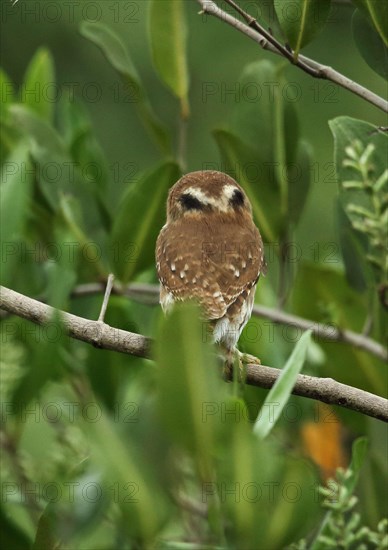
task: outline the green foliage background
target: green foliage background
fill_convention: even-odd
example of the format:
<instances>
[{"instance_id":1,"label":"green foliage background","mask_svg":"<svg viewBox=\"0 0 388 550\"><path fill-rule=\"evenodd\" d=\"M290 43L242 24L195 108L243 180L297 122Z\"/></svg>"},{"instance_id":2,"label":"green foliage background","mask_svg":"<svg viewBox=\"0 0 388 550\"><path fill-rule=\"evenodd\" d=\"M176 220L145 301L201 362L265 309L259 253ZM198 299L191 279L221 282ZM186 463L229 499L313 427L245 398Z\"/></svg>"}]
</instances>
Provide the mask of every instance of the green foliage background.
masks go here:
<instances>
[{"instance_id":1,"label":"green foliage background","mask_svg":"<svg viewBox=\"0 0 388 550\"><path fill-rule=\"evenodd\" d=\"M383 114L372 105L326 81L315 80L263 50L236 31L210 17L198 15L199 3L175 0L127 2L80 2L70 9L67 2L2 2L1 145L3 171L1 185L2 284L88 319L97 319L102 295L71 296L76 285L104 280L112 269L121 281L155 283L154 242L164 222L166 193L182 172L210 168L235 173L251 198L255 218L265 238L269 274L260 280L256 301L275 308L280 298L286 310L318 322L332 323L361 333L367 318L373 319L370 337L384 343L388 319L377 290L386 284L386 225L387 219L386 136L375 129L385 123ZM125 297L111 296L106 323L156 338L156 363L97 349L66 338L59 318L40 328L15 317L2 319L2 432L4 448L2 523L6 548L68 549L149 548L283 548L304 538L309 548L326 548L348 535L322 529L324 515L317 490L322 474L305 449L302 430L311 421L317 426L334 418L342 433L340 440L320 441L318 449L336 445L349 464L351 440L367 435L368 450L355 446L350 473L339 481L349 499L356 489L361 523L374 529L387 512L382 481L386 475L387 430L381 422L338 408L328 416L309 401L290 396L292 377L304 366L304 373L336 379L383 396L387 387L386 364L366 353L340 343L310 342L299 332L253 317L241 338L240 349L259 356L264 364L288 369L273 398L281 413L274 428L268 392L221 381L215 357L190 306L163 321L159 309ZM382 96L386 93L386 36L363 2L352 4L332 2L327 22L327 7L304 28L282 20L281 10L287 2L274 2L279 19L267 18L269 2L239 2L255 15L261 12L273 29L304 54L333 67ZM347 499L338 499L336 522L347 521L354 512ZM383 536L375 535L372 547L384 548ZM372 37L375 50L372 61L365 51ZM342 547L358 548L364 535ZM290 165L302 170L296 178ZM250 92L262 91L254 102ZM323 531L327 542L316 542Z\"/></svg>"}]
</instances>

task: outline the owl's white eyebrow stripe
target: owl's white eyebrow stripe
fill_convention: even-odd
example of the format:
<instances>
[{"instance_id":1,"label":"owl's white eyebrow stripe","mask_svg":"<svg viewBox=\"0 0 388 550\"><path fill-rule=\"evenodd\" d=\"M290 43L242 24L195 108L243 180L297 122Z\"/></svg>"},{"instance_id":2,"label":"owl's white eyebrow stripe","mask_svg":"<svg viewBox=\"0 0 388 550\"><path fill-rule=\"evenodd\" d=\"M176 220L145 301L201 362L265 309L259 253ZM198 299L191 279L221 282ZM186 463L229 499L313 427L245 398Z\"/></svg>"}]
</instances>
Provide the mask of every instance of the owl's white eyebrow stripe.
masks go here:
<instances>
[{"instance_id":1,"label":"owl's white eyebrow stripe","mask_svg":"<svg viewBox=\"0 0 388 550\"><path fill-rule=\"evenodd\" d=\"M198 200L203 204L212 204L212 199L205 194L202 190L196 187L190 187L185 190L185 193Z\"/></svg>"},{"instance_id":2,"label":"owl's white eyebrow stripe","mask_svg":"<svg viewBox=\"0 0 388 550\"><path fill-rule=\"evenodd\" d=\"M234 185L227 184L226 186L225 184L222 191L224 196L229 200L233 197L235 191L239 189Z\"/></svg>"},{"instance_id":3,"label":"owl's white eyebrow stripe","mask_svg":"<svg viewBox=\"0 0 388 550\"><path fill-rule=\"evenodd\" d=\"M229 208L229 201L230 199L238 188L235 185L223 185L222 194L219 198L210 197L199 188L197 187L190 187L185 190L185 194L188 194L194 198L195 198L205 205L211 205L224 212L227 212Z\"/></svg>"}]
</instances>

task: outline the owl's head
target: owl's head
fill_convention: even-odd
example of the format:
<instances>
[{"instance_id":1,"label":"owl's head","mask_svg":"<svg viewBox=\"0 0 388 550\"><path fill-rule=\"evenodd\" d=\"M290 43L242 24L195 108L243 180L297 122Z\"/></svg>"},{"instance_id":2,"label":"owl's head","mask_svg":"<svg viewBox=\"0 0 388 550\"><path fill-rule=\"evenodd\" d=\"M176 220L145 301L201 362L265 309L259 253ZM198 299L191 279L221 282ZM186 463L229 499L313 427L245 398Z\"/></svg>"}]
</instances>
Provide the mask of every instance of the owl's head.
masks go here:
<instances>
[{"instance_id":1,"label":"owl's head","mask_svg":"<svg viewBox=\"0 0 388 550\"><path fill-rule=\"evenodd\" d=\"M226 174L218 171L204 170L189 173L183 176L171 189L169 193L167 205L167 221L174 221L183 217L197 217L203 214L209 215L214 214L241 215L247 214L251 216L252 209L249 200L241 186L232 178Z\"/></svg>"}]
</instances>

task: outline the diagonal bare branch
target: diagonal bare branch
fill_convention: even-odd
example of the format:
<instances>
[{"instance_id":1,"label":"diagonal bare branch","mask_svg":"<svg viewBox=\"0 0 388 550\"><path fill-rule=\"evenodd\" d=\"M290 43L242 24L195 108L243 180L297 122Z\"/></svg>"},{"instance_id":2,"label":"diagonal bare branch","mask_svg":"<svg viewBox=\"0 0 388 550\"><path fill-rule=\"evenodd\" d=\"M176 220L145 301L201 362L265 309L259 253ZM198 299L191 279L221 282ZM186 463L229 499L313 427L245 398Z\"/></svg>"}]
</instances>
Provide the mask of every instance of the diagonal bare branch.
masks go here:
<instances>
[{"instance_id":1,"label":"diagonal bare branch","mask_svg":"<svg viewBox=\"0 0 388 550\"><path fill-rule=\"evenodd\" d=\"M372 104L386 113L388 113L388 102L373 92L350 79L329 66L324 65L303 55L299 55L297 59L294 59L293 53L289 51L253 18L232 0L226 0L228 4L234 7L239 14L243 16L247 24L236 18L222 9L212 0L197 0L202 9L202 13L211 15L217 18L241 32L260 45L263 49L279 55L288 60L296 66L313 77L328 80L357 95L366 101Z\"/></svg>"}]
</instances>

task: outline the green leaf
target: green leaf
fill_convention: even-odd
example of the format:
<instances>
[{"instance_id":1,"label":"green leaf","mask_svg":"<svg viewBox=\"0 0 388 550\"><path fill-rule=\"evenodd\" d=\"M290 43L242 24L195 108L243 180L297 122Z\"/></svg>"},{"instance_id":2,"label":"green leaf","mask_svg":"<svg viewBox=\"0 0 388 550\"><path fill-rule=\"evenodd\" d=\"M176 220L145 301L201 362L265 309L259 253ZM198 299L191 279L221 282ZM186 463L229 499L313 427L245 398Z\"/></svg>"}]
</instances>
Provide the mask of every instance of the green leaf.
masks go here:
<instances>
[{"instance_id":1,"label":"green leaf","mask_svg":"<svg viewBox=\"0 0 388 550\"><path fill-rule=\"evenodd\" d=\"M107 193L109 177L107 161L103 151L95 136L94 130L88 114L82 105L75 102L63 101L60 105L59 115L60 119L60 126L68 149L72 158L89 189L92 188L93 192L95 196L101 217L101 221L108 232L111 228L112 216L109 210L109 202L107 199Z\"/></svg>"},{"instance_id":2,"label":"green leaf","mask_svg":"<svg viewBox=\"0 0 388 550\"><path fill-rule=\"evenodd\" d=\"M223 427L219 420L219 409L223 396L221 385L223 381L217 378L218 373L215 360L215 355L212 351L207 324L201 321L199 308L188 303L176 305L172 312L161 324L158 334L155 352L160 371L159 390L159 408L164 423L174 442L191 451L209 476L214 448L216 427Z\"/></svg>"},{"instance_id":3,"label":"green leaf","mask_svg":"<svg viewBox=\"0 0 388 550\"><path fill-rule=\"evenodd\" d=\"M98 247L98 242L91 243L90 238L88 237L84 228L84 223L80 201L75 197L67 194L59 196L59 217L55 230L61 244L60 250L64 250L64 257L60 255L60 261L64 272L62 276L67 277L67 284L64 284L62 292L58 292L58 297L66 298L71 287L71 282L75 276L75 267L78 262L78 256L81 256L83 263L79 262L83 269L83 273L89 278L93 278L97 274L101 279L105 279L107 275L107 269L101 256L101 251ZM91 258L88 254L88 247L92 245ZM53 288L53 296L55 296L55 288ZM82 254L78 253L82 250Z\"/></svg>"},{"instance_id":4,"label":"green leaf","mask_svg":"<svg viewBox=\"0 0 388 550\"><path fill-rule=\"evenodd\" d=\"M362 121L348 117L339 117L330 121L329 125L334 137L336 171L339 184L339 195L341 204L352 225L356 237L360 240L360 244L365 247L365 237L367 237L366 253L362 259L372 265L377 284L381 283L386 276L385 271L386 253L385 249L386 233L386 223L383 218L387 215L387 208L385 196L388 190L388 172L386 166L386 154L388 142L388 136L382 132L377 131L374 126Z\"/></svg>"},{"instance_id":5,"label":"green leaf","mask_svg":"<svg viewBox=\"0 0 388 550\"><path fill-rule=\"evenodd\" d=\"M52 318L41 327L36 325L32 330L25 327L26 333L25 342L29 349L29 358L28 369L25 375L21 380L12 397L12 407L17 419L22 421L22 416L20 412L24 408L33 400L39 397L41 391L49 381L56 381L63 376L63 359L64 347L68 341L67 332L61 320L59 313L54 312Z\"/></svg>"},{"instance_id":6,"label":"green leaf","mask_svg":"<svg viewBox=\"0 0 388 550\"><path fill-rule=\"evenodd\" d=\"M363 15L360 10L356 9L352 18L352 27L354 40L360 53L368 65L378 74L387 80L388 78L388 49L381 37L378 35L369 18Z\"/></svg>"},{"instance_id":7,"label":"green leaf","mask_svg":"<svg viewBox=\"0 0 388 550\"><path fill-rule=\"evenodd\" d=\"M279 199L277 189L261 170L262 168L261 164L257 162L257 158L255 153L250 146L231 133L223 130L215 130L213 133L221 154L222 161L228 174L237 179L247 193L252 204L253 214L256 221L265 239L270 242L276 242L279 231L280 222ZM254 174L251 179L250 173Z\"/></svg>"},{"instance_id":8,"label":"green leaf","mask_svg":"<svg viewBox=\"0 0 388 550\"><path fill-rule=\"evenodd\" d=\"M14 264L13 259L16 253L14 249L17 248L15 241L22 236L23 230L26 224L32 191L33 176L32 175L32 166L28 154L28 150L24 144L20 144L13 152L11 156L4 162L1 175L0 225L1 231L1 245L4 256L2 267L2 277L6 281L11 269Z\"/></svg>"},{"instance_id":9,"label":"green leaf","mask_svg":"<svg viewBox=\"0 0 388 550\"><path fill-rule=\"evenodd\" d=\"M330 10L330 0L274 0L275 9L281 26L296 57L297 57L301 49L313 39L321 30L325 24Z\"/></svg>"},{"instance_id":10,"label":"green leaf","mask_svg":"<svg viewBox=\"0 0 388 550\"><path fill-rule=\"evenodd\" d=\"M349 470L352 474L349 478L345 483L348 489L353 492L355 490L358 480L361 469L365 461L366 456L368 449L368 439L365 437L359 437L353 442L352 449L352 457L350 465Z\"/></svg>"},{"instance_id":11,"label":"green leaf","mask_svg":"<svg viewBox=\"0 0 388 550\"><path fill-rule=\"evenodd\" d=\"M87 375L94 393L103 403L109 410L113 410L117 405L117 396L121 395L121 391L123 387L123 380L127 380L128 375L135 376L138 371L139 362L139 358L132 356L125 356L105 350L89 346L86 362ZM125 327L125 330L136 333L142 333L138 323L138 313L137 304L129 300L124 296L110 296L109 303L105 317L105 323L114 327ZM100 308L103 297L102 294L94 298L94 303Z\"/></svg>"},{"instance_id":12,"label":"green leaf","mask_svg":"<svg viewBox=\"0 0 388 550\"><path fill-rule=\"evenodd\" d=\"M365 297L350 287L341 268L341 259L337 256L339 249L337 243L324 241L312 243L314 263L303 262L299 267L293 286L292 302L294 313L302 317L330 325L335 329L349 329L360 333L365 322L366 308ZM320 344L328 359L324 365L322 375L334 377L343 383L361 388L377 394L384 383L381 369L382 363L377 362L352 346L333 342L322 337ZM337 365L348 363L355 365L353 369L343 369L339 372Z\"/></svg>"},{"instance_id":13,"label":"green leaf","mask_svg":"<svg viewBox=\"0 0 388 550\"><path fill-rule=\"evenodd\" d=\"M345 267L346 278L350 285L356 290L363 293L367 287L367 280L370 280L370 270L367 271L367 265L364 259L367 246L366 239L357 239L348 217L345 212L339 200L337 202L337 220L338 232L342 255Z\"/></svg>"},{"instance_id":14,"label":"green leaf","mask_svg":"<svg viewBox=\"0 0 388 550\"><path fill-rule=\"evenodd\" d=\"M58 188L66 189L69 183L67 174L64 168L71 160L66 152L64 144L61 138L54 128L45 120L38 115L30 108L23 105L16 104L9 107L9 112L12 124L19 128L20 132L24 135L31 154L34 159L39 165L38 175L37 180L41 191L45 199L54 212L58 207ZM54 170L55 178L51 179L51 174L50 167Z\"/></svg>"},{"instance_id":15,"label":"green leaf","mask_svg":"<svg viewBox=\"0 0 388 550\"><path fill-rule=\"evenodd\" d=\"M307 350L311 340L311 330L307 330L301 337L275 383L268 394L262 407L261 412L254 426L253 431L260 439L264 439L270 432L273 428L281 414L284 407L288 401L297 378L303 366L306 356Z\"/></svg>"},{"instance_id":16,"label":"green leaf","mask_svg":"<svg viewBox=\"0 0 388 550\"><path fill-rule=\"evenodd\" d=\"M154 65L162 80L181 101L181 111L184 118L188 117L189 111L188 97L189 83L189 77L188 73L186 45L187 41L187 28L183 0L151 0L149 10L149 34Z\"/></svg>"},{"instance_id":17,"label":"green leaf","mask_svg":"<svg viewBox=\"0 0 388 550\"><path fill-rule=\"evenodd\" d=\"M259 61L246 65L239 80L243 92L241 101L234 108L231 115L231 130L242 142L237 157L233 159L234 171L239 170L240 177L249 180L250 185L260 198L260 208L265 210L266 216L270 220L270 224L264 222L260 216L263 226L263 232L270 236L269 240L276 241L283 235L288 223L293 221L289 215L289 194L295 170L295 166L298 162L297 155L300 154L298 117L293 102L286 99L288 93L293 94L283 74L283 68L266 61ZM304 175L303 184L307 178L307 174ZM223 159L226 151L222 151ZM262 198L263 192L267 196Z\"/></svg>"},{"instance_id":18,"label":"green leaf","mask_svg":"<svg viewBox=\"0 0 388 550\"><path fill-rule=\"evenodd\" d=\"M149 470L145 462L141 462L134 446L127 445L128 435L123 436L118 430L114 422L100 402L101 414L97 422L84 424L92 449L91 457L95 466L100 472L103 467L104 476L109 484L105 489L112 495L112 484L118 488L120 495L113 494L113 498L120 508L123 518L123 524L126 531L132 536L137 538L137 542L144 541L150 541L161 528L166 518L167 504L154 475ZM140 545L148 548L147 543Z\"/></svg>"},{"instance_id":19,"label":"green leaf","mask_svg":"<svg viewBox=\"0 0 388 550\"><path fill-rule=\"evenodd\" d=\"M15 101L15 91L14 86L12 81L6 72L0 67L0 99L2 107L0 113L2 116L4 106L11 104Z\"/></svg>"},{"instance_id":20,"label":"green leaf","mask_svg":"<svg viewBox=\"0 0 388 550\"><path fill-rule=\"evenodd\" d=\"M313 155L312 147L306 141L300 141L298 144L298 148L296 160L294 164L291 164L288 173L289 186L288 195L288 217L290 222L296 225L299 221L305 206L311 182L311 166Z\"/></svg>"},{"instance_id":21,"label":"green leaf","mask_svg":"<svg viewBox=\"0 0 388 550\"><path fill-rule=\"evenodd\" d=\"M20 105L12 105L9 110L14 125L18 126L26 137L31 155L36 163L35 175L39 189L43 196L40 205L44 204L51 213L58 213L61 206L61 197L68 195L76 197L82 209L84 219L88 220L89 226L94 227L101 225L101 219L98 209L98 200L97 182L91 187L89 177L82 175L75 162L68 152L62 136L46 121L34 113L30 108Z\"/></svg>"},{"instance_id":22,"label":"green leaf","mask_svg":"<svg viewBox=\"0 0 388 550\"><path fill-rule=\"evenodd\" d=\"M280 38L283 43L284 39L283 33L274 7L274 0L257 0L258 9L256 14L253 12L251 12L257 19L260 24L264 27L272 32L276 36Z\"/></svg>"},{"instance_id":23,"label":"green leaf","mask_svg":"<svg viewBox=\"0 0 388 550\"><path fill-rule=\"evenodd\" d=\"M127 281L145 269L154 264L155 260L154 252L156 239L165 219L165 206L169 189L180 177L179 167L175 163L169 162L160 166L154 171L135 182L129 189L120 206L115 219L112 232L110 247L110 254L112 269L122 281Z\"/></svg>"},{"instance_id":24,"label":"green leaf","mask_svg":"<svg viewBox=\"0 0 388 550\"><path fill-rule=\"evenodd\" d=\"M7 514L2 506L0 509L0 518L1 538L2 546L8 549L13 550L24 550L31 547L31 542L24 532L16 525L12 519L13 514ZM4 483L4 489L6 486L6 482L2 482ZM6 493L4 493L4 498L6 498Z\"/></svg>"},{"instance_id":25,"label":"green leaf","mask_svg":"<svg viewBox=\"0 0 388 550\"><path fill-rule=\"evenodd\" d=\"M37 114L49 122L53 122L54 107L58 91L56 87L54 62L51 53L45 48L40 48L33 57L28 67L20 90L21 102L32 109Z\"/></svg>"},{"instance_id":26,"label":"green leaf","mask_svg":"<svg viewBox=\"0 0 388 550\"><path fill-rule=\"evenodd\" d=\"M72 231L61 222L56 224L54 231L56 257L46 263L46 276L47 276L45 297L48 304L60 310L66 310L68 306L68 299L77 279L76 271L78 262L78 255L74 251L74 235Z\"/></svg>"},{"instance_id":27,"label":"green leaf","mask_svg":"<svg viewBox=\"0 0 388 550\"><path fill-rule=\"evenodd\" d=\"M388 3L384 1L380 0L353 0L353 2L363 13L363 14L369 18L373 26L383 41L386 47L388 47L388 27L387 23L388 19Z\"/></svg>"},{"instance_id":28,"label":"green leaf","mask_svg":"<svg viewBox=\"0 0 388 550\"><path fill-rule=\"evenodd\" d=\"M11 151L16 147L19 140L19 137L17 129L13 127L9 120L9 116L8 107L14 103L15 99L15 89L12 81L6 73L0 67L0 101L1 105L0 114L0 144L1 142L0 158L5 159L9 153Z\"/></svg>"},{"instance_id":29,"label":"green leaf","mask_svg":"<svg viewBox=\"0 0 388 550\"><path fill-rule=\"evenodd\" d=\"M279 77L276 65L266 60L252 62L245 66L239 78L240 88L245 91L244 100L237 104L231 113L230 122L231 132L239 137L252 148L257 156L256 162L263 171L265 162L273 165L277 160L275 154L275 102L277 98L278 83ZM271 184L276 185L272 177Z\"/></svg>"},{"instance_id":30,"label":"green leaf","mask_svg":"<svg viewBox=\"0 0 388 550\"><path fill-rule=\"evenodd\" d=\"M55 532L57 518L54 512L55 507L56 506L49 502L39 519L34 542L32 546L32 550L54 550L58 549L60 542Z\"/></svg>"},{"instance_id":31,"label":"green leaf","mask_svg":"<svg viewBox=\"0 0 388 550\"><path fill-rule=\"evenodd\" d=\"M135 67L124 45L117 35L110 29L101 23L82 22L80 31L83 36L90 40L100 48L110 63L119 73L134 94L135 104L140 118L152 137L163 152L169 154L171 151L171 140L167 131L154 112L147 96L145 88Z\"/></svg>"}]
</instances>

